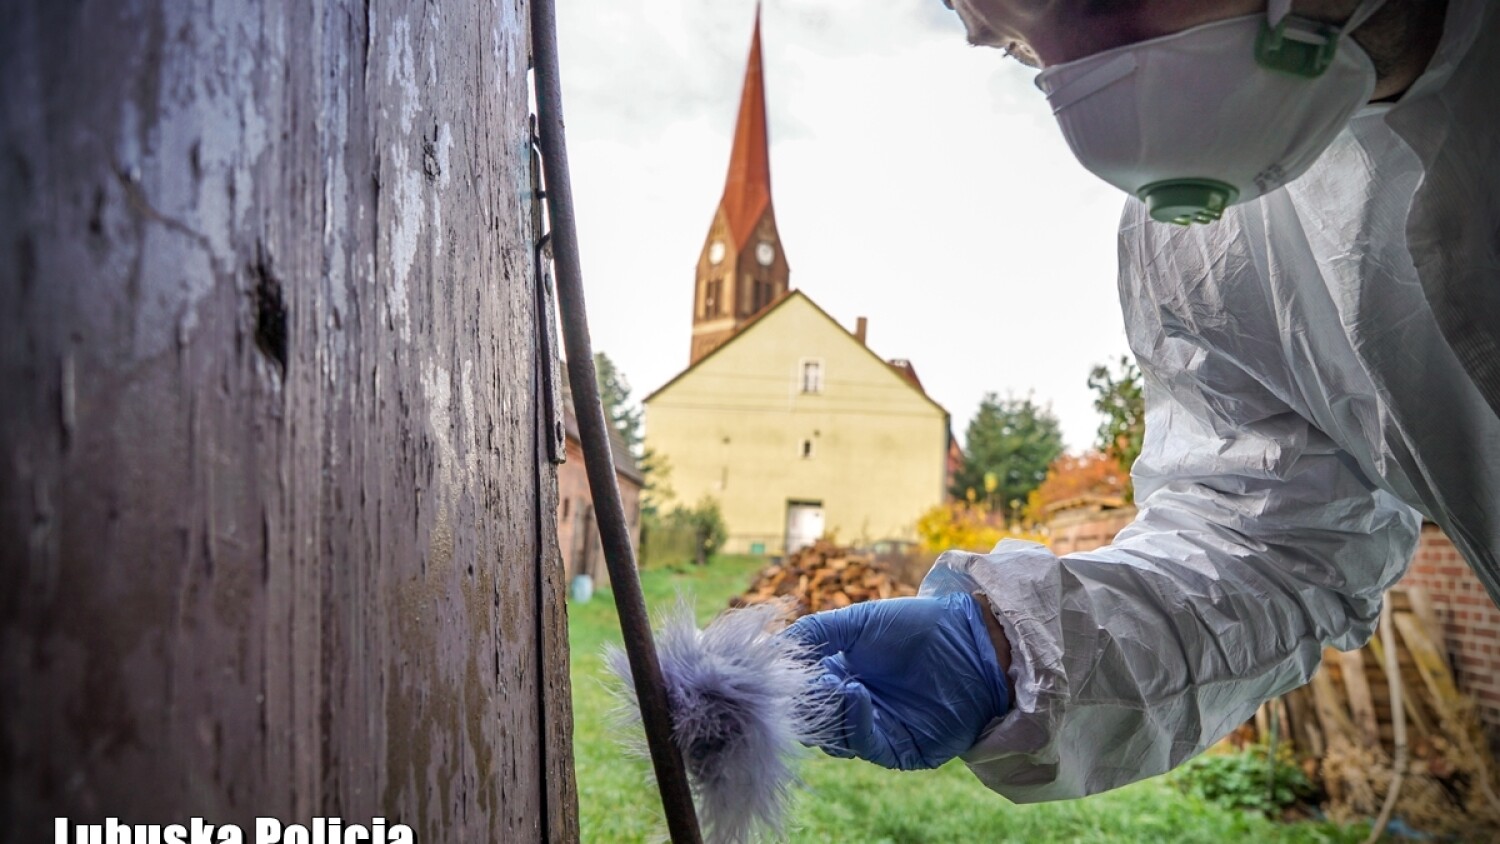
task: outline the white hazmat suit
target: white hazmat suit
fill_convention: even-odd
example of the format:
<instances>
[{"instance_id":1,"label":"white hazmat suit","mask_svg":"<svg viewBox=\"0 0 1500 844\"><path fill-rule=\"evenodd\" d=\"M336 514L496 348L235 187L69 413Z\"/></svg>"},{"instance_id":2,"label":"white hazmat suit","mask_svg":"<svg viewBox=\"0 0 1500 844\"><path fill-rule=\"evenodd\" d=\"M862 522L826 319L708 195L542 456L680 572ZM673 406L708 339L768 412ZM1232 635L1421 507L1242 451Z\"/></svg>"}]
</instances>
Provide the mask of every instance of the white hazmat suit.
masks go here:
<instances>
[{"instance_id":1,"label":"white hazmat suit","mask_svg":"<svg viewBox=\"0 0 1500 844\"><path fill-rule=\"evenodd\" d=\"M1423 513L1447 531L1495 596L1500 578L1500 207L1500 12L1481 0L1449 0L1443 38L1425 74L1392 106L1366 107L1306 174L1286 187L1229 210L1217 224L1187 228L1152 222L1138 201L1128 202L1120 230L1120 292L1130 344L1146 379L1146 441L1134 474L1140 516L1106 548L1059 558L1040 545L1007 540L988 555L947 552L923 584L924 595L979 588L987 595L1013 647L1014 709L991 725L963 758L987 786L1020 803L1096 793L1166 771L1242 724L1261 702L1309 681L1325 644L1351 650L1375 630L1383 592L1401 577L1414 550Z\"/></svg>"}]
</instances>

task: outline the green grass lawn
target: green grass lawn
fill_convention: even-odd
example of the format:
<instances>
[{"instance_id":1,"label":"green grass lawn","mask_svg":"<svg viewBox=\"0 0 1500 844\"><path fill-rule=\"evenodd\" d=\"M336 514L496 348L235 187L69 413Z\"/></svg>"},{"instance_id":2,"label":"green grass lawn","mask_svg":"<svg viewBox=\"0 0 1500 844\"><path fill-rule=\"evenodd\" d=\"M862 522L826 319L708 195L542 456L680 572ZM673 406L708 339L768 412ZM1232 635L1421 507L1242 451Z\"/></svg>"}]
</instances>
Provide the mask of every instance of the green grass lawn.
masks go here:
<instances>
[{"instance_id":1,"label":"green grass lawn","mask_svg":"<svg viewBox=\"0 0 1500 844\"><path fill-rule=\"evenodd\" d=\"M1190 799L1160 778L1078 801L1023 806L1013 804L984 788L957 760L935 771L894 772L857 760L838 760L812 751L800 768L806 786L796 800L791 840L801 842L1147 842L1359 842L1367 830L1310 823L1283 825ZM665 840L665 827L648 764L623 751L611 711L616 703L606 689L601 653L604 643L618 643L620 638L611 594L601 590L590 603L570 605L570 639L575 728L575 749L582 839L586 842L633 842ZM763 560L755 557L719 557L703 568L654 569L643 572L643 589L653 614L674 602L678 593L691 595L701 622L725 607L728 597L744 589Z\"/></svg>"}]
</instances>

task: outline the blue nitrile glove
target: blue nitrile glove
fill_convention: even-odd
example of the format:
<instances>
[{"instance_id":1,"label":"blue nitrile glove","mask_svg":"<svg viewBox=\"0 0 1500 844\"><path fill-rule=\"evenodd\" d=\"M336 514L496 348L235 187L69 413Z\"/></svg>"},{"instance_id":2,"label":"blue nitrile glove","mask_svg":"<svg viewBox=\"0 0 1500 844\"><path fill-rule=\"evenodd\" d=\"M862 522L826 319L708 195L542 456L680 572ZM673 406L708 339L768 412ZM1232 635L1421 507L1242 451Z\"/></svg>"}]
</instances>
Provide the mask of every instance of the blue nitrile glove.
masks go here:
<instances>
[{"instance_id":1,"label":"blue nitrile glove","mask_svg":"<svg viewBox=\"0 0 1500 844\"><path fill-rule=\"evenodd\" d=\"M960 592L937 596L878 600L802 617L785 632L808 645L820 659L824 674L816 681L840 697L840 720L822 749L834 756L862 758L888 768L911 769L934 768L971 748L986 725L1010 710L1010 693L981 613L989 612L969 594Z\"/></svg>"}]
</instances>

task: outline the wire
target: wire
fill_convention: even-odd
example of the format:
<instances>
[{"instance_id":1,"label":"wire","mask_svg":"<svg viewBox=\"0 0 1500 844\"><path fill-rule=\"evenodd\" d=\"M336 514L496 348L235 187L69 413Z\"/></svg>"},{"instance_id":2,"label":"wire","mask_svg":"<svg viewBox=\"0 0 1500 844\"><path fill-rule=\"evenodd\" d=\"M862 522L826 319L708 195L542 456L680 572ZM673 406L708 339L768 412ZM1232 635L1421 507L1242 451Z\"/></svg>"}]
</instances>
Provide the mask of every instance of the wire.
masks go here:
<instances>
[{"instance_id":1,"label":"wire","mask_svg":"<svg viewBox=\"0 0 1500 844\"><path fill-rule=\"evenodd\" d=\"M575 410L600 538L620 620L622 635L671 840L677 844L700 844L702 839L682 756L673 741L671 713L638 576L634 552L614 472L607 425L599 397L588 328L564 131L554 0L532 0L530 12L539 138L562 325Z\"/></svg>"}]
</instances>

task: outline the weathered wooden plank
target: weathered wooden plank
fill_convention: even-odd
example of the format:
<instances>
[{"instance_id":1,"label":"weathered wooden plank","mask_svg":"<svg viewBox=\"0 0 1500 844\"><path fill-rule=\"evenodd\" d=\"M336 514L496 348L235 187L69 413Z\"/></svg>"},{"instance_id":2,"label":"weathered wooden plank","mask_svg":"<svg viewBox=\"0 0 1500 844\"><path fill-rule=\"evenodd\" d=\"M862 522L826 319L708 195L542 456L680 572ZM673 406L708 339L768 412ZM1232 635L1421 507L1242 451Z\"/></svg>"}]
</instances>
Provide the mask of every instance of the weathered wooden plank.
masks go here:
<instances>
[{"instance_id":1,"label":"weathered wooden plank","mask_svg":"<svg viewBox=\"0 0 1500 844\"><path fill-rule=\"evenodd\" d=\"M51 817L207 818L242 825L263 814L301 821L320 814L408 822L423 841L525 841L572 838L563 615L537 497L548 495L536 424L536 315L527 158L526 24L522 0L159 3L137 0L75 5L23 0L7 5L0 41L0 359L0 443L6 463L0 505L0 841L51 840Z\"/></svg>"},{"instance_id":2,"label":"weathered wooden plank","mask_svg":"<svg viewBox=\"0 0 1500 844\"><path fill-rule=\"evenodd\" d=\"M1393 619L1408 650L1415 659L1424 683L1430 692L1446 737L1459 752L1469 759L1475 768L1478 787L1488 804L1500 811L1500 797L1494 787L1493 758L1484 750L1485 740L1479 735L1477 722L1465 717L1465 710L1448 664L1435 643L1429 639L1420 620L1412 613L1394 613Z\"/></svg>"},{"instance_id":3,"label":"weathered wooden plank","mask_svg":"<svg viewBox=\"0 0 1500 844\"><path fill-rule=\"evenodd\" d=\"M1419 587L1404 587L1402 591L1413 612L1420 622L1429 639L1441 652L1446 650L1444 630L1430 596L1425 590Z\"/></svg>"},{"instance_id":4,"label":"weathered wooden plank","mask_svg":"<svg viewBox=\"0 0 1500 844\"><path fill-rule=\"evenodd\" d=\"M1441 715L1446 719L1455 713L1459 694L1446 659L1427 635L1419 620L1411 613L1395 613L1393 619L1407 649L1414 658L1422 679Z\"/></svg>"},{"instance_id":5,"label":"weathered wooden plank","mask_svg":"<svg viewBox=\"0 0 1500 844\"><path fill-rule=\"evenodd\" d=\"M1410 674L1404 666L1410 657L1398 653L1402 681L1401 686L1405 715L1412 730L1418 737L1427 737L1434 733L1434 721L1428 705L1416 691L1412 680L1417 678L1412 676L1415 672L1414 666ZM1372 639L1366 644L1384 675L1385 658L1383 646L1378 637Z\"/></svg>"},{"instance_id":6,"label":"weathered wooden plank","mask_svg":"<svg viewBox=\"0 0 1500 844\"><path fill-rule=\"evenodd\" d=\"M1319 727L1311 691L1305 686L1294 690L1285 696L1287 702L1292 736L1301 756L1307 757L1320 758L1325 754L1326 746L1322 731Z\"/></svg>"},{"instance_id":7,"label":"weathered wooden plank","mask_svg":"<svg viewBox=\"0 0 1500 844\"><path fill-rule=\"evenodd\" d=\"M1359 736L1368 745L1378 744L1380 731L1373 703L1371 691L1365 672L1363 651L1358 650L1339 653L1339 658L1345 695Z\"/></svg>"},{"instance_id":8,"label":"weathered wooden plank","mask_svg":"<svg viewBox=\"0 0 1500 844\"><path fill-rule=\"evenodd\" d=\"M1330 746L1339 741L1355 742L1358 732L1344 708L1341 697L1335 686L1329 670L1330 664L1336 664L1338 651L1330 648L1325 650L1323 663L1313 676L1309 684L1312 690L1315 710L1324 739Z\"/></svg>"}]
</instances>

